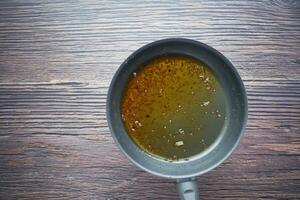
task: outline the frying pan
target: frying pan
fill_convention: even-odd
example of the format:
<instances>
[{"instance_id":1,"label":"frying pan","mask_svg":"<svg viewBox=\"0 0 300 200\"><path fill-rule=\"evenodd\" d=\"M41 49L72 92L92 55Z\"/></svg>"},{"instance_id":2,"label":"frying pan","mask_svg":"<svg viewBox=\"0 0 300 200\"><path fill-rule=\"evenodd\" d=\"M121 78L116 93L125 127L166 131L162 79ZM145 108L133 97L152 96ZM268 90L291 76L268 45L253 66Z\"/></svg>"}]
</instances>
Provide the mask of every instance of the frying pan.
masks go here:
<instances>
[{"instance_id":1,"label":"frying pan","mask_svg":"<svg viewBox=\"0 0 300 200\"><path fill-rule=\"evenodd\" d=\"M247 119L247 97L243 83L240 77L234 67L221 53L209 46L200 42L188 39L178 38L171 38L154 42L140 48L127 58L121 65L115 74L110 85L107 98L107 118L109 127L112 135L116 143L122 152L136 165L146 171L161 177L171 178L176 180L177 190L181 199L186 200L195 200L199 198L197 182L195 177L213 169L223 162L231 154L238 144L245 128ZM135 71L146 63L154 58L165 55L174 55L172 54L190 56L206 64L212 70L222 86L225 93L225 97L224 102L226 109L225 123L220 134L213 144L194 158L186 161L176 161L170 162L154 157L143 151L134 143L126 132L121 117L121 101L123 92L129 79Z\"/></svg>"}]
</instances>

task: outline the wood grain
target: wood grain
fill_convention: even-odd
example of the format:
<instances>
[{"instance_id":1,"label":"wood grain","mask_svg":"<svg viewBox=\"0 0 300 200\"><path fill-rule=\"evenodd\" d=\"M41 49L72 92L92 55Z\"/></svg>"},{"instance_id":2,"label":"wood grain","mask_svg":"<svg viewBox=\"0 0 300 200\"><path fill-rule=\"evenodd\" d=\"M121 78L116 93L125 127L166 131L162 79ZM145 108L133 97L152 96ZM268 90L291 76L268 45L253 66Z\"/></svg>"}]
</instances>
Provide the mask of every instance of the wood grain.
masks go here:
<instances>
[{"instance_id":1,"label":"wood grain","mask_svg":"<svg viewBox=\"0 0 300 200\"><path fill-rule=\"evenodd\" d=\"M200 192L202 199L300 199L300 25L300 1L168 1L136 2L100 1L0 1L0 199L178 199L173 181L151 175L134 166L121 154L112 140L108 129L105 115L106 95L109 83L114 73L123 60L135 50L141 46L152 41L169 37L185 37L201 41L215 47L231 60L236 67L245 83L249 101L249 120L245 135L235 153L218 168L198 178Z\"/></svg>"}]
</instances>

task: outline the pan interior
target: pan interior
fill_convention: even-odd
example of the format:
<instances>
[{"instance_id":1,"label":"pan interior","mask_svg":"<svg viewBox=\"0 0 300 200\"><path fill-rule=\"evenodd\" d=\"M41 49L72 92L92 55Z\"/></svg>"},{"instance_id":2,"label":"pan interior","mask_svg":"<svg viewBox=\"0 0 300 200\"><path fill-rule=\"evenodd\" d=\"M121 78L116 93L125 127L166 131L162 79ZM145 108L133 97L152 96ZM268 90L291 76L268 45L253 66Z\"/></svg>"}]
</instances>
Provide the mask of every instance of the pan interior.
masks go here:
<instances>
[{"instance_id":1,"label":"pan interior","mask_svg":"<svg viewBox=\"0 0 300 200\"><path fill-rule=\"evenodd\" d=\"M135 72L128 81L127 85L123 93L121 108L123 122L127 132L131 138L141 149L155 157L169 161L188 160L207 149L216 141L223 129L225 122L226 113L225 106L225 96L222 86L210 68L203 63L191 57L180 55L165 55L149 61Z\"/></svg>"}]
</instances>

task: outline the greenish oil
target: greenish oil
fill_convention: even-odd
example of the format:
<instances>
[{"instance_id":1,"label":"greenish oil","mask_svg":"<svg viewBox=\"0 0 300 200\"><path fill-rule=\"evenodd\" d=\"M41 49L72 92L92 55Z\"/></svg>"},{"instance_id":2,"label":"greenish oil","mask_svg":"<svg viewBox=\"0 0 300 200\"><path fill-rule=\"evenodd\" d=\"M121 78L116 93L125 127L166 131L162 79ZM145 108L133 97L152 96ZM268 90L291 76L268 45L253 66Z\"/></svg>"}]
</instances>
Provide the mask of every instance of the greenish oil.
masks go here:
<instances>
[{"instance_id":1,"label":"greenish oil","mask_svg":"<svg viewBox=\"0 0 300 200\"><path fill-rule=\"evenodd\" d=\"M170 160L177 160L186 159L202 152L210 146L217 138L221 132L224 125L226 112L224 99L225 95L220 83L212 71L204 64L195 59L185 56L170 55L153 59L138 70L134 72L128 82L124 92L121 105L122 119L127 132L131 138L141 149L150 154L161 159Z\"/></svg>"}]
</instances>

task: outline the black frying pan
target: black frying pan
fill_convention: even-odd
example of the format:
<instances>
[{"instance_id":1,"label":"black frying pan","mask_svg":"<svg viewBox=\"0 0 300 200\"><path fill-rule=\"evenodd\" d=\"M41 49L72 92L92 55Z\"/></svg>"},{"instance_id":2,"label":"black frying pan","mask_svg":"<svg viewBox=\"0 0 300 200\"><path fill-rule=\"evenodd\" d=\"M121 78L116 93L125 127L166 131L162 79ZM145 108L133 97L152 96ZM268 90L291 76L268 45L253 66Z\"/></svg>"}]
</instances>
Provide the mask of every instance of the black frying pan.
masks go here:
<instances>
[{"instance_id":1,"label":"black frying pan","mask_svg":"<svg viewBox=\"0 0 300 200\"><path fill-rule=\"evenodd\" d=\"M176 179L178 191L181 199L198 199L198 188L195 180L195 176L202 174L211 170L223 162L232 152L238 144L246 125L247 115L247 98L244 86L242 80L233 66L223 55L216 50L202 43L193 40L176 38L157 41L149 44L136 51L125 60L116 73L111 83L108 94L107 101L107 119L113 138L121 150L134 164L147 171L158 176ZM122 123L120 106L123 91L131 74L145 63L154 58L164 55L171 55L169 54L184 55L189 56L199 60L207 65L214 73L222 85L226 97L224 101L227 110L225 124L219 136L213 145L207 151L200 153L196 158L186 161L170 162L155 158L143 151L131 140Z\"/></svg>"}]
</instances>

